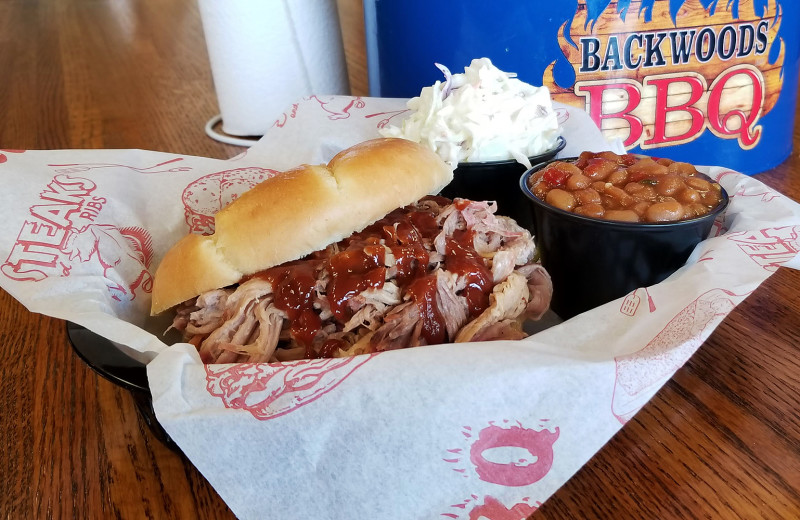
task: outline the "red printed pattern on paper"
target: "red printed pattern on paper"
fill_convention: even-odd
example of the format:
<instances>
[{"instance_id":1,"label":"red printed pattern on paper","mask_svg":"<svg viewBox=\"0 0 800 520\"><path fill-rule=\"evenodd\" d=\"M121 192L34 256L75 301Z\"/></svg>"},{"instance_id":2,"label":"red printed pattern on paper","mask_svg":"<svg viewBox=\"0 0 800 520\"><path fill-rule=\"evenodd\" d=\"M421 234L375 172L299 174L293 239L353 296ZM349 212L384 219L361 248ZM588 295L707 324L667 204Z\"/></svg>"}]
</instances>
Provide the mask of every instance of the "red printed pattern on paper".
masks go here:
<instances>
[{"instance_id":1,"label":"red printed pattern on paper","mask_svg":"<svg viewBox=\"0 0 800 520\"><path fill-rule=\"evenodd\" d=\"M7 162L8 158L6 154L7 153L22 153L26 150L1 149L0 150L0 164Z\"/></svg>"},{"instance_id":2,"label":"red printed pattern on paper","mask_svg":"<svg viewBox=\"0 0 800 520\"><path fill-rule=\"evenodd\" d=\"M308 360L278 364L261 364L205 365L208 393L221 399L226 408L245 410L259 420L273 419L289 413L320 398L331 391L376 354L364 356Z\"/></svg>"},{"instance_id":3,"label":"red printed pattern on paper","mask_svg":"<svg viewBox=\"0 0 800 520\"><path fill-rule=\"evenodd\" d=\"M623 425L648 401L652 389L657 385L663 384L672 374L686 362L714 328L746 295L738 295L727 290L718 288L710 290L700 296L675 316L644 348L630 354L616 357L616 375L612 403L612 413Z\"/></svg>"},{"instance_id":4,"label":"red printed pattern on paper","mask_svg":"<svg viewBox=\"0 0 800 520\"><path fill-rule=\"evenodd\" d=\"M728 234L727 238L738 244L741 250L747 254L751 259L768 271L775 271L779 266L792 259L800 253L800 242L798 238L800 231L800 226L788 226L779 228L764 229L756 231L738 232Z\"/></svg>"},{"instance_id":5,"label":"red printed pattern on paper","mask_svg":"<svg viewBox=\"0 0 800 520\"><path fill-rule=\"evenodd\" d=\"M526 428L521 423L505 420L500 424L491 422L475 435L471 426L464 426L461 434L467 446L447 449L443 461L452 465L451 470L465 479L475 477L484 482L500 486L524 489L541 480L549 473L554 461L553 445L560 436L560 428L547 425L548 420L541 420L537 428ZM532 514L541 502L532 503L530 496L523 496L515 500L513 505L509 506L494 496L485 495L481 504L479 495L473 494L467 499L450 505L447 511L440 516L453 519L522 520Z\"/></svg>"},{"instance_id":6,"label":"red printed pattern on paper","mask_svg":"<svg viewBox=\"0 0 800 520\"><path fill-rule=\"evenodd\" d=\"M214 215L235 200L245 192L265 180L278 174L276 170L254 167L249 167L222 171L204 176L190 183L184 190L182 194L182 200L185 210L185 219L191 233L209 235L214 232Z\"/></svg>"},{"instance_id":7,"label":"red printed pattern on paper","mask_svg":"<svg viewBox=\"0 0 800 520\"><path fill-rule=\"evenodd\" d=\"M5 276L13 280L38 282L53 276L68 276L75 263L85 263L93 260L102 268L108 289L114 299L118 301L133 300L138 290L148 292L152 291L152 276L148 270L153 256L151 237L147 231L138 227L120 227L96 222L108 199L95 195L96 184L88 179L60 174L55 176L40 195L38 203L29 208L31 218L25 222L7 259L0 268Z\"/></svg>"}]
</instances>

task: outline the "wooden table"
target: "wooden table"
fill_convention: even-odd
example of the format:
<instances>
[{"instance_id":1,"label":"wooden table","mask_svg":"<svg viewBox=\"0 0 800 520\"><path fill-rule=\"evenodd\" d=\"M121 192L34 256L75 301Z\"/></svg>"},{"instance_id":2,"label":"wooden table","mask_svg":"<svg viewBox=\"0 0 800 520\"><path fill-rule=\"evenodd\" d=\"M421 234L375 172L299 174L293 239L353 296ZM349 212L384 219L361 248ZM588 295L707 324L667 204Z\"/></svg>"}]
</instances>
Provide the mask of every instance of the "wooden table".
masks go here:
<instances>
[{"instance_id":1,"label":"wooden table","mask_svg":"<svg viewBox=\"0 0 800 520\"><path fill-rule=\"evenodd\" d=\"M732 313L658 395L575 476L540 508L537 518L798 518L800 507L800 272L781 268ZM192 0L162 0L155 2L56 0L4 0L0 5L0 148L142 148L228 159L241 150L206 138L202 124L217 111L197 7ZM63 322L29 312L0 290L0 436L0 518L232 518L231 512L192 464L157 441L137 413L129 393L98 377L71 352ZM359 0L340 0L353 93L366 94L366 71ZM757 178L800 201L800 161L796 151L786 163Z\"/></svg>"}]
</instances>

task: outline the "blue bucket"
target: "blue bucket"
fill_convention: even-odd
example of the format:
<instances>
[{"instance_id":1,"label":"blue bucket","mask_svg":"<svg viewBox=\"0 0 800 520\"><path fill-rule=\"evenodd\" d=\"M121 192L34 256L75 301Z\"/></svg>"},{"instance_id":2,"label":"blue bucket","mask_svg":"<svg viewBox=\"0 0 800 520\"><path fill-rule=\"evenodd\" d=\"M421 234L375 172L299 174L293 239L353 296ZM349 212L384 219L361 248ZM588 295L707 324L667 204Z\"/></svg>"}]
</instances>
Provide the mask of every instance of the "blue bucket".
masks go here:
<instances>
[{"instance_id":1,"label":"blue bucket","mask_svg":"<svg viewBox=\"0 0 800 520\"><path fill-rule=\"evenodd\" d=\"M434 62L444 65L458 73L474 58L487 57L500 69L515 73L525 82L549 87L553 100L585 109L609 139L621 139L629 151L694 163L724 165L750 175L779 165L791 152L800 57L800 2L789 0L589 0L539 2L516 0L467 0L432 2L425 0L364 0L370 87L370 95L385 97L412 97L442 77Z\"/></svg>"}]
</instances>

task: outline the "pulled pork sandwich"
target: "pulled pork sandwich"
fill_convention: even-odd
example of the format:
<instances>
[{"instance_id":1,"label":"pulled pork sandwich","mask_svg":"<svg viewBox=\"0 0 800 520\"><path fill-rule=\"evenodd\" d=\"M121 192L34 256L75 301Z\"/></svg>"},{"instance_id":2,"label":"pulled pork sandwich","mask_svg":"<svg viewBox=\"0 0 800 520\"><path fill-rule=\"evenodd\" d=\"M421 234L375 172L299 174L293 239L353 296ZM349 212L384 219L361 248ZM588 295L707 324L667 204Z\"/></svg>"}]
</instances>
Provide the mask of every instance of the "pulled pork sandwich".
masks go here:
<instances>
[{"instance_id":1,"label":"pulled pork sandwich","mask_svg":"<svg viewBox=\"0 0 800 520\"><path fill-rule=\"evenodd\" d=\"M531 234L507 217L496 215L494 203L432 196L452 179L452 170L430 150L404 139L378 139L361 143L336 155L327 166L302 166L265 180L217 214L214 235L187 235L168 252L157 269L153 289L152 314L177 306L173 326L195 345L205 363L270 362L306 358L346 356L422 345L525 337L522 321L540 318L548 308L552 292L549 274L533 260L535 249Z\"/></svg>"}]
</instances>

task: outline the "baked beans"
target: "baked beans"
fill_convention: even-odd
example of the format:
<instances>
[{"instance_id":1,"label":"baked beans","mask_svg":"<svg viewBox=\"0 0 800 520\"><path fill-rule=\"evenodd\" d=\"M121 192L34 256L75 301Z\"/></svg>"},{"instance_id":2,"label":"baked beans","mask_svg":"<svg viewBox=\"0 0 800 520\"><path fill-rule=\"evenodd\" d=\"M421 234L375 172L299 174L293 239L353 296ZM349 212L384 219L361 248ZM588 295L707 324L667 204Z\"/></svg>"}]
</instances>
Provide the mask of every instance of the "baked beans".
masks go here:
<instances>
[{"instance_id":1,"label":"baked beans","mask_svg":"<svg viewBox=\"0 0 800 520\"><path fill-rule=\"evenodd\" d=\"M583 152L577 160L571 162L555 161L538 171L528 179L528 186L536 197L554 207L588 217L629 222L672 222L700 217L707 214L721 203L723 199L720 185L698 171L690 164L663 158L642 157L629 154L619 155L609 152Z\"/></svg>"}]
</instances>

